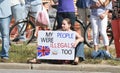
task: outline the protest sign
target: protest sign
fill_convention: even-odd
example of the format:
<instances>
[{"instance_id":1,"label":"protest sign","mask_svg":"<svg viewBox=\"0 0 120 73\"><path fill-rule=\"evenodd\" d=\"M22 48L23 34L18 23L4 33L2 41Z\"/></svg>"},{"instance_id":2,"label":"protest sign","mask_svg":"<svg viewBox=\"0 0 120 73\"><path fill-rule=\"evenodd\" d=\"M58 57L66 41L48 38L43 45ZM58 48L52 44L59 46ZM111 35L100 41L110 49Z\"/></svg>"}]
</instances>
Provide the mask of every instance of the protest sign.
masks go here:
<instances>
[{"instance_id":1,"label":"protest sign","mask_svg":"<svg viewBox=\"0 0 120 73\"><path fill-rule=\"evenodd\" d=\"M75 41L75 32L73 31L40 31L38 32L38 36L37 43L38 41L37 54L37 59L53 59L57 60L55 59L64 60L74 60L75 50L75 48L73 48L73 44Z\"/></svg>"}]
</instances>

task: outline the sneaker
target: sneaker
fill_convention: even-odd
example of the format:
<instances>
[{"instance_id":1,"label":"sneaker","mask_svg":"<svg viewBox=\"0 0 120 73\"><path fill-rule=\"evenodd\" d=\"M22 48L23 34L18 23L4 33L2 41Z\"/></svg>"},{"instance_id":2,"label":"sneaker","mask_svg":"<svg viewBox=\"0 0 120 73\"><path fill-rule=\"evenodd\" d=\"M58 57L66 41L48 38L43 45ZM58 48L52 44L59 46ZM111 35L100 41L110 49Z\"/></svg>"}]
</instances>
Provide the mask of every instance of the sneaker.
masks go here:
<instances>
[{"instance_id":1,"label":"sneaker","mask_svg":"<svg viewBox=\"0 0 120 73\"><path fill-rule=\"evenodd\" d=\"M8 57L1 57L1 62L6 62L10 59Z\"/></svg>"},{"instance_id":2,"label":"sneaker","mask_svg":"<svg viewBox=\"0 0 120 73\"><path fill-rule=\"evenodd\" d=\"M12 40L14 42L22 41L26 41L26 39L21 37L19 37Z\"/></svg>"},{"instance_id":3,"label":"sneaker","mask_svg":"<svg viewBox=\"0 0 120 73\"><path fill-rule=\"evenodd\" d=\"M16 38L11 41L15 42L19 41L19 38Z\"/></svg>"},{"instance_id":4,"label":"sneaker","mask_svg":"<svg viewBox=\"0 0 120 73\"><path fill-rule=\"evenodd\" d=\"M105 58L111 59L112 57L109 51L104 51Z\"/></svg>"},{"instance_id":5,"label":"sneaker","mask_svg":"<svg viewBox=\"0 0 120 73\"><path fill-rule=\"evenodd\" d=\"M17 44L25 44L25 42L26 41L20 40L15 43Z\"/></svg>"}]
</instances>

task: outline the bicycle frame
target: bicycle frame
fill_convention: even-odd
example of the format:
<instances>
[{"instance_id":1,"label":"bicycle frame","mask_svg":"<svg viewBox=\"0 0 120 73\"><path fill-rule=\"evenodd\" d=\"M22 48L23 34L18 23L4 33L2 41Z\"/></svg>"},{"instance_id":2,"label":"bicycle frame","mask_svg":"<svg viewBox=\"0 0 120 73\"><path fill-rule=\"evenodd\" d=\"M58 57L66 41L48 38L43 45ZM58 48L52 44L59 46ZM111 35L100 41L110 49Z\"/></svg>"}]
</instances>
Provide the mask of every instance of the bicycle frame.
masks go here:
<instances>
[{"instance_id":1,"label":"bicycle frame","mask_svg":"<svg viewBox=\"0 0 120 73\"><path fill-rule=\"evenodd\" d=\"M81 24L85 31L86 29L86 25L82 20L77 17L76 16L76 21L80 23L80 26Z\"/></svg>"}]
</instances>

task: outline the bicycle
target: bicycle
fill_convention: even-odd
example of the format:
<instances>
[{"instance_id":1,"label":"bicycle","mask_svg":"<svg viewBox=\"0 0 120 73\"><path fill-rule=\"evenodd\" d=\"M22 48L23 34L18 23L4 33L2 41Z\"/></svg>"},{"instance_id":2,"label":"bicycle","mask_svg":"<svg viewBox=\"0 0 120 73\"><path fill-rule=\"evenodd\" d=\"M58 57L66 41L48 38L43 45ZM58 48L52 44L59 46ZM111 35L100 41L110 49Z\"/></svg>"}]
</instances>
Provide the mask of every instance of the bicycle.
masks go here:
<instances>
[{"instance_id":1,"label":"bicycle","mask_svg":"<svg viewBox=\"0 0 120 73\"><path fill-rule=\"evenodd\" d=\"M19 41L18 37L22 35L26 35L26 37L28 38L26 39L27 40L22 43L27 45L28 44L33 40L36 28L35 29L36 25L35 26L36 22L35 24L35 18L32 16L30 11L29 11L27 16L25 20L22 20L16 23L12 26L10 28L10 38L11 36L10 40L11 44L13 43L17 43L17 41ZM76 22L80 24L79 28L77 28L81 30L79 31L81 31L83 36L84 36L84 31L85 33L86 26L82 20L76 17ZM22 23L23 24L21 29L19 31L19 35L18 32L17 26ZM55 22L57 22L56 19L57 18L55 18L53 30L57 30L55 28L57 23ZM28 37L27 37L28 35L30 36ZM17 31L14 31L15 30Z\"/></svg>"},{"instance_id":2,"label":"bicycle","mask_svg":"<svg viewBox=\"0 0 120 73\"><path fill-rule=\"evenodd\" d=\"M25 44L31 43L29 42L33 39L31 38L34 38L34 34L36 29L35 25L36 23L35 24L35 20L34 16L33 16L30 14L34 12L30 12L30 11L29 9L27 16L24 20L21 20L17 22L13 25L10 27L10 34L9 32L10 36L10 44L14 43L18 43L19 45L18 40L19 42L19 36L21 36L25 35L27 37L25 41L20 42L20 43ZM21 29L18 30L18 25L21 24L22 25Z\"/></svg>"},{"instance_id":3,"label":"bicycle","mask_svg":"<svg viewBox=\"0 0 120 73\"><path fill-rule=\"evenodd\" d=\"M85 40L85 41L88 47L93 48L94 44L93 43L93 38L92 34L93 36L92 32L93 33L91 25L91 23L89 23L86 28L85 33L85 38L84 36ZM113 38L112 28L111 23L108 23L107 28L106 32L107 30L107 34L109 38L109 46L112 44ZM100 40L102 39L100 35L99 36L99 40L100 38L99 43L102 42Z\"/></svg>"},{"instance_id":4,"label":"bicycle","mask_svg":"<svg viewBox=\"0 0 120 73\"><path fill-rule=\"evenodd\" d=\"M35 26L36 22L35 24L35 19L31 14L30 16L31 12L29 11L27 16L25 20L20 21L14 24L10 29L10 36L12 31L13 30L18 27L16 26L19 25L21 23L23 23L23 26L19 33L20 34L15 37L11 39L10 37L11 42L14 40L19 40L16 38L19 38L17 37L26 33L27 35L28 31L32 31L31 32L31 35L29 34L30 35L24 43L27 44L29 44L32 40L34 37L35 32L36 28L35 29L36 25ZM91 24L89 23L86 27L86 24L80 19L76 16L76 19L75 23L76 21L79 25L79 27L78 28L81 33L81 34L84 38L84 43L88 45L87 46L92 48L93 46L92 35L93 34L88 33L88 30L90 32L91 30L91 33L92 33L91 28ZM107 31L108 29L108 33L107 33L109 36L110 42L109 40L109 44L110 46L113 40L112 30L111 32L112 29L110 24L106 27L108 27ZM56 26L57 24L56 21L57 23L56 19L57 18L55 18L53 30L56 30ZM91 35L88 36L88 34L89 34ZM15 34L16 33L12 34L15 35ZM18 34L17 32L16 34ZM28 29L29 27L29 30ZM89 37L89 40L88 38Z\"/></svg>"}]
</instances>

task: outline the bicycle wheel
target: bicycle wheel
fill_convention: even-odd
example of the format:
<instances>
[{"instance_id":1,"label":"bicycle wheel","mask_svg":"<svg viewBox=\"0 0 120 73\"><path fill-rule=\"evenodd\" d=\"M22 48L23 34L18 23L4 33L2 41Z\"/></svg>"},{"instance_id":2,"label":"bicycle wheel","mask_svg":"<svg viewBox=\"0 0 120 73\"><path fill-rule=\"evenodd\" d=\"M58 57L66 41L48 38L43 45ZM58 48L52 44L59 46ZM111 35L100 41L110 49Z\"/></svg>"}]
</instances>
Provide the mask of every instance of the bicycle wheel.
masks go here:
<instances>
[{"instance_id":1,"label":"bicycle wheel","mask_svg":"<svg viewBox=\"0 0 120 73\"><path fill-rule=\"evenodd\" d=\"M92 28L90 22L86 28L85 33L85 38L84 36L87 46L91 48L94 46L93 41L93 33Z\"/></svg>"},{"instance_id":2,"label":"bicycle wheel","mask_svg":"<svg viewBox=\"0 0 120 73\"><path fill-rule=\"evenodd\" d=\"M87 46L91 48L94 47L93 38L93 33L92 28L90 22L89 24L86 28L85 35L85 39ZM110 46L113 40L112 29L110 24L108 24L107 28L106 32L107 30L107 35L109 39L109 44ZM99 34L99 42L101 45L102 41L101 43L102 38Z\"/></svg>"},{"instance_id":3,"label":"bicycle wheel","mask_svg":"<svg viewBox=\"0 0 120 73\"><path fill-rule=\"evenodd\" d=\"M29 44L32 39L34 37L34 33L35 33L35 25L31 21L21 21L14 24L13 26L11 26L11 28L10 28L10 44L13 44L14 43L14 44ZM19 27L20 27L20 28ZM19 28L19 29L18 29Z\"/></svg>"},{"instance_id":4,"label":"bicycle wheel","mask_svg":"<svg viewBox=\"0 0 120 73\"><path fill-rule=\"evenodd\" d=\"M86 26L83 22L83 21L77 18L76 19L74 26L74 30L76 31L81 35L82 35L83 38L84 36L85 30L85 26Z\"/></svg>"},{"instance_id":5,"label":"bicycle wheel","mask_svg":"<svg viewBox=\"0 0 120 73\"><path fill-rule=\"evenodd\" d=\"M57 30L57 24L58 26L57 22L57 18L56 17L54 18L53 19L52 23L53 27L52 25L52 30Z\"/></svg>"},{"instance_id":6,"label":"bicycle wheel","mask_svg":"<svg viewBox=\"0 0 120 73\"><path fill-rule=\"evenodd\" d=\"M113 35L111 23L108 23L107 29L107 33L109 40L109 46L112 44L113 40Z\"/></svg>"}]
</instances>

